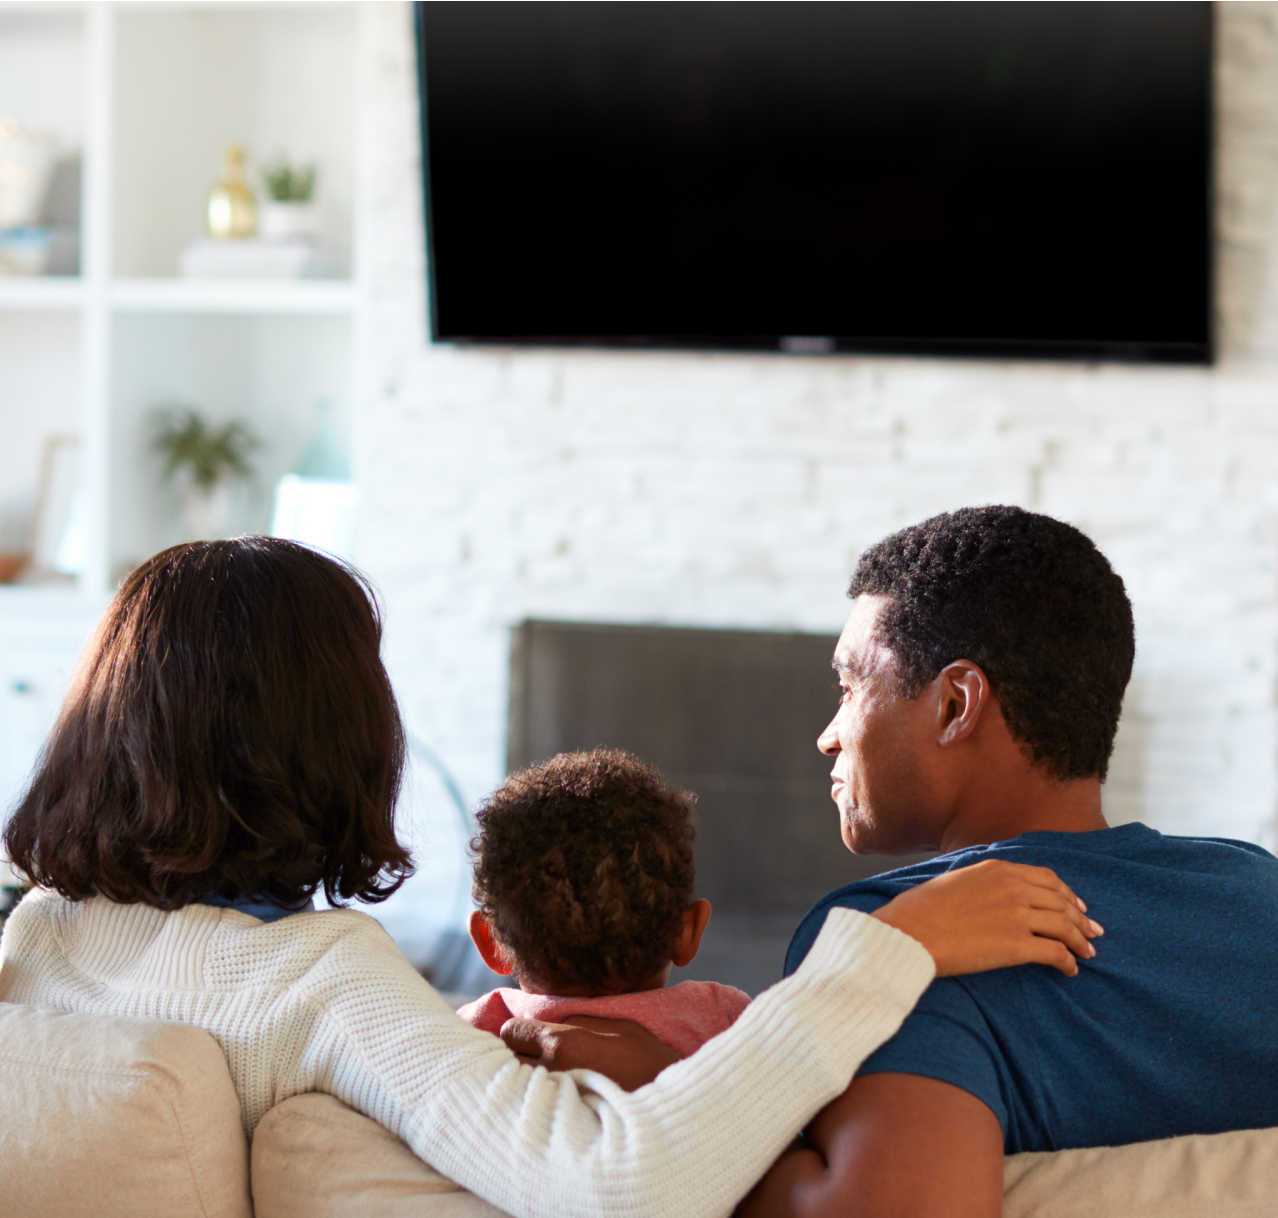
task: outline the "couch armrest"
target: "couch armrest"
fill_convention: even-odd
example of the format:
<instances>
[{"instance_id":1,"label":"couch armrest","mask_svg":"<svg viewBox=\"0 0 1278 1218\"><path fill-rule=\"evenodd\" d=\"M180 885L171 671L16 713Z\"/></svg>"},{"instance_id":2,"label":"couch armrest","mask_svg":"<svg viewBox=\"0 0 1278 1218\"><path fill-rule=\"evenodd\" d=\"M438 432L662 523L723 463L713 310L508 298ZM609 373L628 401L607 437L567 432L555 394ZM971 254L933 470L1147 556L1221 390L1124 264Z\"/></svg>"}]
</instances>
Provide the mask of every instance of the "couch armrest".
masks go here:
<instances>
[{"instance_id":1,"label":"couch armrest","mask_svg":"<svg viewBox=\"0 0 1278 1218\"><path fill-rule=\"evenodd\" d=\"M204 1218L253 1218L248 1183L249 1153L237 1098L222 1050L208 1033L182 1024L71 1013L0 1002L0 1212L56 1218L170 1218L200 1215Z\"/></svg>"}]
</instances>

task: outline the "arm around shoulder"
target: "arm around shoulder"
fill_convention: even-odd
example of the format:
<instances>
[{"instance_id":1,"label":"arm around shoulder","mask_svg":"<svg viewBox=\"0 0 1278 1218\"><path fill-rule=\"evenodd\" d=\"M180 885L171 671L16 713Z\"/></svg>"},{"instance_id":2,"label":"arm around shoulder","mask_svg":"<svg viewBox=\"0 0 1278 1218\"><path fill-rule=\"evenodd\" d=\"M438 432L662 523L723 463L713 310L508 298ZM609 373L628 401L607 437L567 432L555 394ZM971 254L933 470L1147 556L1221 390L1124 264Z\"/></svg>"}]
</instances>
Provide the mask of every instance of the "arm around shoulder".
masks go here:
<instances>
[{"instance_id":1,"label":"arm around shoulder","mask_svg":"<svg viewBox=\"0 0 1278 1218\"><path fill-rule=\"evenodd\" d=\"M637 1092L628 1093L594 1073L555 1074L520 1064L497 1040L457 1019L401 958L372 963L365 953L344 963L322 989L328 1020L339 1022L343 1061L332 1061L323 1086L398 1133L431 1165L517 1218L632 1218L639 1214L702 1218L726 1215L813 1114L845 1088L860 1062L895 1032L934 974L930 955L907 936L861 913L836 909L799 972L756 999L732 1028Z\"/></svg>"}]
</instances>

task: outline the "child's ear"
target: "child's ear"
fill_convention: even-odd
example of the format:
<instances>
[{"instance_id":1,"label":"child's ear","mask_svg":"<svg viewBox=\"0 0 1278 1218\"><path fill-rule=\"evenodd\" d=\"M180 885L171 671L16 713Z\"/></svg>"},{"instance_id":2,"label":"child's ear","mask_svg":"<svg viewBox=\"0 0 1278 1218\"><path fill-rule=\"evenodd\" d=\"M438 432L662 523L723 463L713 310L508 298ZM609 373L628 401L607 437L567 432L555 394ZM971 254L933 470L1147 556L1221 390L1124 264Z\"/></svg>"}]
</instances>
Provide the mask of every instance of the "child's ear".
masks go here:
<instances>
[{"instance_id":1,"label":"child's ear","mask_svg":"<svg viewBox=\"0 0 1278 1218\"><path fill-rule=\"evenodd\" d=\"M676 966L683 967L690 963L698 953L700 941L711 917L711 903L705 899L698 899L688 906L683 915L683 926L671 960Z\"/></svg>"},{"instance_id":2,"label":"child's ear","mask_svg":"<svg viewBox=\"0 0 1278 1218\"><path fill-rule=\"evenodd\" d=\"M490 923L482 912L475 910L469 915L468 928L470 936L486 966L492 971L504 977L513 974L513 967L507 960L504 953L493 934Z\"/></svg>"}]
</instances>

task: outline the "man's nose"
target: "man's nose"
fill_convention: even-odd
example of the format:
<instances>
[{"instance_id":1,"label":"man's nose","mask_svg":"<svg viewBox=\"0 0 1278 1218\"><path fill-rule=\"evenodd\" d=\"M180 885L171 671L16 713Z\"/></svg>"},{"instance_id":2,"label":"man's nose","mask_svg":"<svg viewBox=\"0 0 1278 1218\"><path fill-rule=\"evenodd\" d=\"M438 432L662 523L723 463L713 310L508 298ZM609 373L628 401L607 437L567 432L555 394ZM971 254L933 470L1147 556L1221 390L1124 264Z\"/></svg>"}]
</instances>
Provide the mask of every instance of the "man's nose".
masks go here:
<instances>
[{"instance_id":1,"label":"man's nose","mask_svg":"<svg viewBox=\"0 0 1278 1218\"><path fill-rule=\"evenodd\" d=\"M841 748L836 727L836 720L832 720L819 736L817 742L817 747L824 755L835 755L841 752Z\"/></svg>"}]
</instances>

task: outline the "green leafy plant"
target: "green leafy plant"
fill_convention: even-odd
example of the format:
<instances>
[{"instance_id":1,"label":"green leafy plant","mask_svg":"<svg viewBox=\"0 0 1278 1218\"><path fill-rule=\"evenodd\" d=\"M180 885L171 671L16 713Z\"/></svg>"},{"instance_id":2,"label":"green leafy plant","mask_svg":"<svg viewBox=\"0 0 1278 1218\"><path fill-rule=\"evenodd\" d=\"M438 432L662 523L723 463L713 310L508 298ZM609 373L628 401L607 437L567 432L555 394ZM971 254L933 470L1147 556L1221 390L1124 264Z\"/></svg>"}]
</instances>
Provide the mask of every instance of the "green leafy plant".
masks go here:
<instances>
[{"instance_id":1,"label":"green leafy plant","mask_svg":"<svg viewBox=\"0 0 1278 1218\"><path fill-rule=\"evenodd\" d=\"M276 202L290 202L305 203L311 201L316 181L317 171L314 162L292 167L282 155L274 163L262 167L261 174L271 198Z\"/></svg>"},{"instance_id":2,"label":"green leafy plant","mask_svg":"<svg viewBox=\"0 0 1278 1218\"><path fill-rule=\"evenodd\" d=\"M207 492L229 477L247 478L252 472L248 457L262 443L247 424L237 420L218 428L210 426L197 411L190 408L161 415L154 444L164 458L165 476L171 478L188 468L193 485Z\"/></svg>"}]
</instances>

